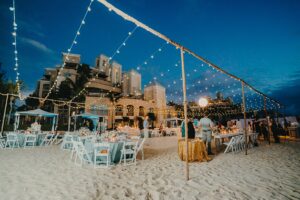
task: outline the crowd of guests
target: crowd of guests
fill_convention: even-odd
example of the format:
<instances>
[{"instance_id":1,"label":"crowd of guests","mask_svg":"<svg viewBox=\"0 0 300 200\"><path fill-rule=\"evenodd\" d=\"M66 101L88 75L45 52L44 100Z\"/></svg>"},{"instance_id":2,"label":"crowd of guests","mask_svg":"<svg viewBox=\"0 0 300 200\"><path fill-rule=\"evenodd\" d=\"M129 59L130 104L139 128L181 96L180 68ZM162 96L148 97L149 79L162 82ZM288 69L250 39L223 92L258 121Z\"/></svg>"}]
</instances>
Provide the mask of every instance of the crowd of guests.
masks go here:
<instances>
[{"instance_id":1,"label":"crowd of guests","mask_svg":"<svg viewBox=\"0 0 300 200\"><path fill-rule=\"evenodd\" d=\"M206 113L203 118L202 117L199 121L194 119L189 119L189 120L187 124L187 128L188 138L190 139L194 139L196 134L195 127L199 128L201 130L202 134L202 140L205 144L207 148L208 155L213 155L211 147L212 134L212 130L214 126L214 124L210 118L208 118L208 114ZM181 130L182 136L184 139L185 135L185 122L183 121L181 125Z\"/></svg>"},{"instance_id":2,"label":"crowd of guests","mask_svg":"<svg viewBox=\"0 0 300 200\"><path fill-rule=\"evenodd\" d=\"M213 155L211 148L212 133L214 129L218 132L225 129L230 132L234 130L243 131L244 127L239 119L237 120L229 120L225 123L220 121L218 122L214 122L209 118L207 112L200 120L194 119L189 119L187 125L187 131L189 139L194 139L196 135L196 129L200 130L202 136L202 140L206 145L208 154ZM272 118L268 120L253 120L247 121L247 132L255 132L259 134L257 135L265 140L263 141L269 141L273 136L275 143L280 143L280 135L288 135L288 128L292 124L285 119L282 124L278 121ZM184 120L181 125L181 129L182 137L185 138L185 125ZM254 145L258 145L257 143Z\"/></svg>"}]
</instances>

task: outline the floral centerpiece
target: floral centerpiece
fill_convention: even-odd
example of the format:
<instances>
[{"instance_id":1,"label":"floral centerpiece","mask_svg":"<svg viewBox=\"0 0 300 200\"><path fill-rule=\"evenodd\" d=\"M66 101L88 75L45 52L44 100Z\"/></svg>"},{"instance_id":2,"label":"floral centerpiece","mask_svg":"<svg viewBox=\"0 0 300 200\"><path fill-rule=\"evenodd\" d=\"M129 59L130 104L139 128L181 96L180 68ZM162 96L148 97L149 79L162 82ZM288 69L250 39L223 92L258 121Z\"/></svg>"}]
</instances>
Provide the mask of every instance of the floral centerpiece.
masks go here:
<instances>
[{"instance_id":1,"label":"floral centerpiece","mask_svg":"<svg viewBox=\"0 0 300 200\"><path fill-rule=\"evenodd\" d=\"M101 138L102 140L115 142L118 138L118 133L114 131L109 131L111 132L106 132L101 134Z\"/></svg>"},{"instance_id":2,"label":"floral centerpiece","mask_svg":"<svg viewBox=\"0 0 300 200\"><path fill-rule=\"evenodd\" d=\"M41 131L41 125L39 123L35 122L32 124L31 123L31 127L32 131L37 131L37 132Z\"/></svg>"},{"instance_id":3,"label":"floral centerpiece","mask_svg":"<svg viewBox=\"0 0 300 200\"><path fill-rule=\"evenodd\" d=\"M81 136L87 136L91 134L90 130L89 129L85 127L81 127L79 130L80 137Z\"/></svg>"}]
</instances>

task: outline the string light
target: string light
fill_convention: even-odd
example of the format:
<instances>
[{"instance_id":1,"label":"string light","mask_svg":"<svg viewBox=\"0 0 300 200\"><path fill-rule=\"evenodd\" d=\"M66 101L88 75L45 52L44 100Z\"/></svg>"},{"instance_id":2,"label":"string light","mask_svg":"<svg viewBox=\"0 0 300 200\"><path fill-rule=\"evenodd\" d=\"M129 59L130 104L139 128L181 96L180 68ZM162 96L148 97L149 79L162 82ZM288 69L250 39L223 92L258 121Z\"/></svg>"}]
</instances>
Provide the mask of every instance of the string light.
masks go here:
<instances>
[{"instance_id":1,"label":"string light","mask_svg":"<svg viewBox=\"0 0 300 200\"><path fill-rule=\"evenodd\" d=\"M116 14L125 19L128 20L133 23L140 26L145 30L158 37L168 42L169 42L178 49L184 49L184 53L186 52L194 57L199 60L200 60L205 63L210 67L219 72L227 75L233 79L242 82L246 85L253 89L256 92L261 95L265 98L271 99L261 92L257 90L253 87L241 79L215 65L209 61L200 56L174 41L157 31L156 31L148 26L139 21L117 8L115 6L104 0L98 0L98 1L110 10L113 10ZM274 102L279 103L277 102L273 100Z\"/></svg>"},{"instance_id":2,"label":"string light","mask_svg":"<svg viewBox=\"0 0 300 200\"><path fill-rule=\"evenodd\" d=\"M165 43L162 45L152 53L151 52L150 56L145 59L142 63L142 64L139 65L135 68L139 71L142 70L143 65L146 65L151 61L149 60L153 60L155 58L156 54L157 54L162 51L162 50L165 46L167 43Z\"/></svg>"},{"instance_id":3,"label":"string light","mask_svg":"<svg viewBox=\"0 0 300 200\"><path fill-rule=\"evenodd\" d=\"M13 40L12 44L14 49L13 54L14 52L14 62L15 60L14 68L13 68L16 74L16 80L15 78L17 92L17 96L21 99L23 99L23 97L21 93L20 83L19 78L20 74L19 71L19 65L18 61L19 61L18 57L17 42L17 32L18 26L16 22L16 13L15 0L13 0L12 3L13 3L12 7L9 7L9 9L13 14L13 33L12 31Z\"/></svg>"},{"instance_id":4,"label":"string light","mask_svg":"<svg viewBox=\"0 0 300 200\"><path fill-rule=\"evenodd\" d=\"M67 50L67 53L65 57L68 62L69 58L69 57L72 50L75 45L77 45L78 41L77 38L79 37L81 29L82 29L83 25L87 24L86 23L86 18L88 14L91 10L91 7L94 1L95 0L91 0L83 17L74 37L72 42L70 46ZM43 101L44 102L46 101L56 86L57 86L58 80L60 78L62 70L63 70L66 64L66 62L63 62L63 63L59 69L58 72L58 74L53 84L50 88L48 92Z\"/></svg>"},{"instance_id":5,"label":"string light","mask_svg":"<svg viewBox=\"0 0 300 200\"><path fill-rule=\"evenodd\" d=\"M109 65L111 60L115 57L116 54L119 54L122 47L125 47L124 43L125 45L131 36L132 38L133 32L134 34L138 27L139 26L135 26L131 32L128 32L131 34L128 34L122 43L118 47L114 52L112 55L112 56L109 57L108 61L105 65L105 66ZM85 90L91 83L89 80L86 85L88 86L86 87L85 87L76 95L68 102L71 102L83 94L83 91L87 91ZM100 72L99 71L96 75L96 77L99 77ZM95 80L94 78L91 80Z\"/></svg>"}]
</instances>

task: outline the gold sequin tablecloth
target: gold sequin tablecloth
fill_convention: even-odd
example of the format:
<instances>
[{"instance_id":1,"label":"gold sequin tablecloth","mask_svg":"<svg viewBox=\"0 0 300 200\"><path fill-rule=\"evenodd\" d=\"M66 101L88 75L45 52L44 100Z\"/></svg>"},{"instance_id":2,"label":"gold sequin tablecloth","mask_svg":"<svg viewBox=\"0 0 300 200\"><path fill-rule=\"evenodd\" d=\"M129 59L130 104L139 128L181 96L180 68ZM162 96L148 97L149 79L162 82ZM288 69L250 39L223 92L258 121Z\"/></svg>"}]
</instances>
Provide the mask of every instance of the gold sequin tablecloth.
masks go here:
<instances>
[{"instance_id":1,"label":"gold sequin tablecloth","mask_svg":"<svg viewBox=\"0 0 300 200\"><path fill-rule=\"evenodd\" d=\"M199 139L188 139L188 160L189 162L200 161L200 162L205 161L209 161L212 159L208 156L205 145L203 141ZM178 139L178 154L181 160L184 161L186 160L186 144L184 139L180 139L179 141Z\"/></svg>"}]
</instances>

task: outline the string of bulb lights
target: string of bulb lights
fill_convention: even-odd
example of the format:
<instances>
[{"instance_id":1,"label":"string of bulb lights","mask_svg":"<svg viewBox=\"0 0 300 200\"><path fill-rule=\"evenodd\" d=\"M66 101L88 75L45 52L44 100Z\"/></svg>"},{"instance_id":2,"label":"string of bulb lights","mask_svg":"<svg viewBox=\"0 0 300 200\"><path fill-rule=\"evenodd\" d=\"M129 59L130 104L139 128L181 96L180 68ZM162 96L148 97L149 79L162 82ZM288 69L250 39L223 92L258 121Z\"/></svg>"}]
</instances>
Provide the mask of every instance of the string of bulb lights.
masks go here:
<instances>
[{"instance_id":1,"label":"string of bulb lights","mask_svg":"<svg viewBox=\"0 0 300 200\"><path fill-rule=\"evenodd\" d=\"M219 79L218 84L221 85L221 83L224 87L218 89L217 88L215 92L225 92L229 90L230 90L229 93L228 97L230 97L235 101L236 97L237 98L241 101L242 96L241 91L241 87L238 86L240 85L235 83L237 82L230 82L228 78L225 78L223 82L222 83ZM263 106L264 105L256 105L255 102L257 102L257 98L252 97L257 93L251 93L251 96L248 97L248 94L245 94L247 103L246 106L246 110L254 109L261 110L262 110ZM209 76L204 77L202 82L200 80L196 83L201 84L203 82L210 82L217 78L217 75L220 73L215 72L210 76L211 78L207 77ZM171 95L168 97L173 97L177 99L181 100L181 96L178 94L183 92L181 88L179 91L172 91L174 92L169 94ZM277 104L275 104L271 101L267 100L270 102L268 103L267 104L267 109L275 109L277 108ZM188 94L188 97L197 96L197 93L199 97L200 96L203 95L202 90L201 88L199 91L199 95L196 91L192 94ZM205 86L205 92L210 91L209 86ZM192 73L196 73L198 70L194 68ZM192 84L190 88L192 88L196 87L196 84ZM214 88L214 83L212 83L210 87ZM189 91L189 86L187 86L187 91ZM201 64L201 68L205 65ZM170 88L170 84L168 84L168 88ZM174 81L173 84L176 84L176 81ZM261 96L257 95L259 99ZM197 101L197 98L193 100ZM187 73L188 77L189 73ZM210 70L209 73L211 73ZM175 95L172 94L175 93ZM228 83L227 85L225 84ZM238 88L233 88L236 87Z\"/></svg>"},{"instance_id":2,"label":"string of bulb lights","mask_svg":"<svg viewBox=\"0 0 300 200\"><path fill-rule=\"evenodd\" d=\"M238 98L240 95L240 99L242 97L241 94L241 89L240 87L233 89L231 89L238 85L235 82L230 84L231 83L227 80L230 80L227 78L226 77L222 85L223 85L227 86L221 89L222 90L218 89L217 90L216 92L221 92L227 90L225 89L230 89L230 91L232 94L233 95L228 97L234 97L232 98L233 100L235 96L236 97ZM259 109L263 107L261 106L257 106L252 103L253 100L249 99L246 93L247 105L247 110L252 109ZM211 75L211 79L207 78L204 78L204 80L210 82L210 80L212 80L216 78L217 72L216 72ZM268 108L272 108L272 109L276 108L276 104L275 104L271 102L271 106L268 106ZM194 67L193 72L196 73L197 71L196 67L195 69ZM208 87L205 87L205 91L209 91ZM194 96L197 95L197 92L193 92ZM214 83L210 86L213 88L214 87ZM179 94L178 93L178 91L175 91L175 94ZM171 93L170 96L173 97L173 93ZM191 94L187 95L190 97L193 95ZM220 80L217 84L221 84ZM226 82L229 83L228 85L225 85ZM253 97L253 92L251 95L252 99ZM201 64L201 68L202 67L205 65ZM176 84L176 81L174 81L173 84ZM198 81L199 85L201 82L202 81ZM193 84L192 87L195 87L195 84ZM168 84L168 89L170 86L170 84ZM189 73L187 73L187 76L189 76ZM187 90L189 90L189 87L187 87ZM180 89L180 92L182 92L182 89ZM202 90L200 90L200 93L202 93ZM180 99L182 97L179 97L179 101ZM235 92L238 92L236 95ZM256 101L256 97L254 100ZM176 63L175 66L177 67ZM152 81L148 82L151 83L151 82ZM215 69L214 71L216 71ZM174 95L176 96L178 95Z\"/></svg>"},{"instance_id":3,"label":"string of bulb lights","mask_svg":"<svg viewBox=\"0 0 300 200\"><path fill-rule=\"evenodd\" d=\"M66 59L60 67L58 71L58 73L54 82L50 88L47 94L43 100L41 101L44 102L48 99L48 98L54 89L55 89L62 72L66 64L66 60L67 62L74 46L78 44L78 37L80 36L82 27L86 24L86 19L89 12L91 12L91 7L94 1L95 0L90 0L89 4L82 19L73 39L70 46L67 50L67 53L65 59Z\"/></svg>"},{"instance_id":4,"label":"string of bulb lights","mask_svg":"<svg viewBox=\"0 0 300 200\"><path fill-rule=\"evenodd\" d=\"M184 54L185 52L199 60L200 60L216 70L221 72L238 81L249 87L249 88L265 98L266 99L268 99L274 103L276 103L280 106L280 103L264 94L240 78L224 70L206 59L198 55L189 49L172 40L166 36L155 30L143 23L130 16L126 13L117 8L105 0L98 0L101 4L108 8L109 11L112 11L124 19L133 23L139 26L145 30L167 42L171 44L177 48L175 49L180 49Z\"/></svg>"},{"instance_id":5,"label":"string of bulb lights","mask_svg":"<svg viewBox=\"0 0 300 200\"><path fill-rule=\"evenodd\" d=\"M14 70L16 74L16 78L15 81L17 89L17 96L21 99L23 99L21 92L19 76L20 76L19 67L18 49L17 48L17 32L18 26L16 22L16 13L15 0L13 0L12 3L13 4L11 8L10 6L9 9L12 13L13 15L13 33L12 31L13 40L12 44L14 49L14 59L15 63L14 66Z\"/></svg>"},{"instance_id":6,"label":"string of bulb lights","mask_svg":"<svg viewBox=\"0 0 300 200\"><path fill-rule=\"evenodd\" d=\"M18 62L17 49L17 33L16 35L17 25L15 19L15 4L14 0L13 1L13 7L10 7L10 10L13 11L14 19L13 26L14 30L13 34L14 40L13 44L15 48L15 66L14 70L16 71L16 81L18 92L18 96L21 100L21 94L19 80ZM66 59L67 60L73 48L77 43L80 32L82 27L85 23L85 18L86 20L87 15L91 10L91 6L94 0L91 0L79 27L69 48L67 52ZM254 92L261 97L266 98L266 101L269 102L267 105L270 108L275 108L281 105L277 102L258 91L249 85L249 87L246 83L246 87L251 91ZM67 63L65 61L59 69L58 74L54 82L45 98L40 98L42 102L48 100L51 93L56 86L61 73ZM126 43L129 38L134 32L139 25L137 25L133 31L129 32L126 38L109 59L110 62L115 55L119 54L122 47L126 45ZM206 63L208 67L211 67L211 69L222 74L228 75L228 73L207 61L202 59L202 62ZM138 66L136 70L141 70L141 67L148 64L149 60L154 59L155 54L161 51L163 48L159 48L146 59L143 64ZM84 87L81 91L68 102L69 103L76 99L79 96L85 93L86 91ZM234 76L228 76L232 79L242 82L244 81ZM192 52L184 48L184 52L188 52L188 54L195 56ZM180 61L174 64L175 68L176 67L180 66ZM192 72L196 73L198 71L195 67ZM166 75L162 72L160 74L162 78ZM251 102L250 97L246 97L246 99ZM258 101L255 99L255 105L258 105ZM163 46L170 43L168 40ZM209 81L209 78L205 78L204 81ZM88 86L92 83L89 81L86 86ZM179 49L179 45L177 43L176 49ZM187 73L187 77L190 77L190 73ZM154 80L158 79L154 76ZM204 90L208 90L207 86ZM65 101L62 105L66 105ZM176 82L173 81L173 84L176 84ZM238 93L237 96L242 95ZM239 87L237 90L241 90ZM108 9L111 11L113 9ZM174 45L174 42L171 43ZM189 90L189 87L186 89ZM97 78L99 74L98 72ZM213 85L210 86L214 87ZM170 70L167 71L170 72ZM179 79L182 80L182 78ZM191 96L191 94L188 95ZM181 91L182 93L182 88Z\"/></svg>"},{"instance_id":7,"label":"string of bulb lights","mask_svg":"<svg viewBox=\"0 0 300 200\"><path fill-rule=\"evenodd\" d=\"M128 35L126 37L114 52L111 57L108 58L108 62L104 64L106 65L105 66L109 65L110 64L110 60L111 62L117 54L121 54L120 53L121 48L126 46L126 44L130 37L132 37L136 30L137 30L138 26L135 26L132 31L128 32ZM76 95L72 98L71 99L69 102L70 103L77 98L83 94L85 93L83 92L87 90L85 89L90 86L91 82L91 81L88 81L85 87ZM98 77L101 72L99 71L96 75L97 79ZM92 81L94 81L96 80L95 76L93 79L92 77Z\"/></svg>"}]
</instances>

